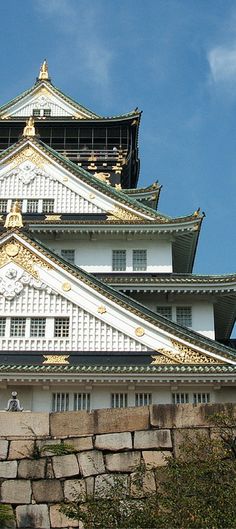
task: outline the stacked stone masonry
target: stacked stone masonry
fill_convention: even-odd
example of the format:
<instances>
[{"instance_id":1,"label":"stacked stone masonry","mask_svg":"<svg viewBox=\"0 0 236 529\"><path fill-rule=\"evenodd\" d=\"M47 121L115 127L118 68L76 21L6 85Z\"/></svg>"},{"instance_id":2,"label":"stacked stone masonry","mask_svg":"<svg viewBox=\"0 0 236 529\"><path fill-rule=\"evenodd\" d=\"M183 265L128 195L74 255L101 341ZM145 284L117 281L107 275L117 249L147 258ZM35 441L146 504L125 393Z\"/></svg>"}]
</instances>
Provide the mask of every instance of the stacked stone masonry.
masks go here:
<instances>
[{"instance_id":1,"label":"stacked stone masonry","mask_svg":"<svg viewBox=\"0 0 236 529\"><path fill-rule=\"evenodd\" d=\"M74 527L83 528L79 523L66 517L59 511L60 503L72 501L78 494L85 499L87 495L99 496L100 491L114 483L115 476L119 474L125 486L134 497L138 495L133 478L135 471L141 462L145 467L144 488L147 492L155 490L157 485L152 469L156 467L160 469L166 465L166 456L175 457L185 432L201 431L204 435L211 436L212 430L209 426L209 416L220 411L229 412L233 405L212 405L155 405L147 407L119 409L97 410L92 412L32 413L0 413L0 480L1 502L9 505L13 512L15 520L6 524L6 528L33 529L68 529ZM66 444L73 448L72 453L66 454ZM58 451L54 446L59 445Z\"/></svg>"}]
</instances>

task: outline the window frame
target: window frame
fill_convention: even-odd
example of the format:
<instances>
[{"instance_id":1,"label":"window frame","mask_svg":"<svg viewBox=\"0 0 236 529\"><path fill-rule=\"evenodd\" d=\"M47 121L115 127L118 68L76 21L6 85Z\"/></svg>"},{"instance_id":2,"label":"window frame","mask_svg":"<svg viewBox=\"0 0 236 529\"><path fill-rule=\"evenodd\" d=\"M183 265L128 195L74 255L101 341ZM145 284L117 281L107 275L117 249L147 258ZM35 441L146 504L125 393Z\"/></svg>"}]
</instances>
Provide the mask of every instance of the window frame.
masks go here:
<instances>
[{"instance_id":1,"label":"window frame","mask_svg":"<svg viewBox=\"0 0 236 529\"><path fill-rule=\"evenodd\" d=\"M112 271L126 271L127 264L127 260L126 249L113 249L112 252ZM118 257L118 255L120 252L120 257ZM119 262L123 264L120 265L119 266Z\"/></svg>"}]
</instances>

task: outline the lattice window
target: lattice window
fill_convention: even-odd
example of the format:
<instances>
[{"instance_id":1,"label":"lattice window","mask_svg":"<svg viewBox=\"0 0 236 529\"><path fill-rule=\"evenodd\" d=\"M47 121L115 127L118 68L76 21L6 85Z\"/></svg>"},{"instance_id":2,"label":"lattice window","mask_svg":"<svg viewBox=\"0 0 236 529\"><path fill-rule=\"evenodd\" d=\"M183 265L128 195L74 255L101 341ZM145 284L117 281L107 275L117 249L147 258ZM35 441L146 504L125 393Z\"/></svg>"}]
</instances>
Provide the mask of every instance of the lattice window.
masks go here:
<instances>
[{"instance_id":1,"label":"lattice window","mask_svg":"<svg viewBox=\"0 0 236 529\"><path fill-rule=\"evenodd\" d=\"M33 109L33 116L35 117L39 117L40 115L40 109Z\"/></svg>"},{"instance_id":2,"label":"lattice window","mask_svg":"<svg viewBox=\"0 0 236 529\"><path fill-rule=\"evenodd\" d=\"M43 114L46 118L47 117L51 116L51 109L45 109L43 110Z\"/></svg>"},{"instance_id":3,"label":"lattice window","mask_svg":"<svg viewBox=\"0 0 236 529\"><path fill-rule=\"evenodd\" d=\"M189 394L187 393L173 393L172 396L172 403L175 404L185 404L189 403Z\"/></svg>"},{"instance_id":4,"label":"lattice window","mask_svg":"<svg viewBox=\"0 0 236 529\"><path fill-rule=\"evenodd\" d=\"M194 393L193 396L193 402L194 404L209 403L210 401L210 393L206 393L204 392L202 393Z\"/></svg>"},{"instance_id":5,"label":"lattice window","mask_svg":"<svg viewBox=\"0 0 236 529\"><path fill-rule=\"evenodd\" d=\"M126 250L113 250L112 253L112 270L115 271L125 271L126 269Z\"/></svg>"},{"instance_id":6,"label":"lattice window","mask_svg":"<svg viewBox=\"0 0 236 529\"><path fill-rule=\"evenodd\" d=\"M54 211L54 199L43 199L42 209L43 213L53 213Z\"/></svg>"},{"instance_id":7,"label":"lattice window","mask_svg":"<svg viewBox=\"0 0 236 529\"><path fill-rule=\"evenodd\" d=\"M61 338L68 337L69 335L69 318L67 317L56 317L54 321L54 336L57 337Z\"/></svg>"},{"instance_id":8,"label":"lattice window","mask_svg":"<svg viewBox=\"0 0 236 529\"><path fill-rule=\"evenodd\" d=\"M170 306L157 306L157 313L171 320L172 320L172 307Z\"/></svg>"},{"instance_id":9,"label":"lattice window","mask_svg":"<svg viewBox=\"0 0 236 529\"><path fill-rule=\"evenodd\" d=\"M145 271L147 268L147 250L133 250L133 271Z\"/></svg>"},{"instance_id":10,"label":"lattice window","mask_svg":"<svg viewBox=\"0 0 236 529\"><path fill-rule=\"evenodd\" d=\"M53 412L57 412L68 411L69 409L69 393L65 393L62 392L58 393L53 393L52 398L52 410Z\"/></svg>"},{"instance_id":11,"label":"lattice window","mask_svg":"<svg viewBox=\"0 0 236 529\"><path fill-rule=\"evenodd\" d=\"M90 411L91 398L90 393L74 393L74 411L83 410Z\"/></svg>"},{"instance_id":12,"label":"lattice window","mask_svg":"<svg viewBox=\"0 0 236 529\"><path fill-rule=\"evenodd\" d=\"M112 393L111 396L111 407L114 408L122 408L127 407L128 403L128 397L127 393Z\"/></svg>"},{"instance_id":13,"label":"lattice window","mask_svg":"<svg viewBox=\"0 0 236 529\"><path fill-rule=\"evenodd\" d=\"M75 260L75 250L73 249L62 249L61 251L61 255L63 259L67 260L69 263L74 264Z\"/></svg>"},{"instance_id":14,"label":"lattice window","mask_svg":"<svg viewBox=\"0 0 236 529\"><path fill-rule=\"evenodd\" d=\"M27 200L27 212L30 213L37 213L38 211L38 200L34 199L31 199Z\"/></svg>"},{"instance_id":15,"label":"lattice window","mask_svg":"<svg viewBox=\"0 0 236 529\"><path fill-rule=\"evenodd\" d=\"M135 396L135 406L143 406L152 404L152 394L150 393L136 393Z\"/></svg>"},{"instance_id":16,"label":"lattice window","mask_svg":"<svg viewBox=\"0 0 236 529\"><path fill-rule=\"evenodd\" d=\"M43 337L45 336L46 324L46 318L42 318L31 318L30 327L30 335L33 337Z\"/></svg>"},{"instance_id":17,"label":"lattice window","mask_svg":"<svg viewBox=\"0 0 236 529\"><path fill-rule=\"evenodd\" d=\"M0 317L0 336L5 336L6 322L6 318L4 317Z\"/></svg>"},{"instance_id":18,"label":"lattice window","mask_svg":"<svg viewBox=\"0 0 236 529\"><path fill-rule=\"evenodd\" d=\"M188 327L191 327L192 325L192 307L186 306L185 307L179 306L181 307L176 307L176 320L178 324Z\"/></svg>"},{"instance_id":19,"label":"lattice window","mask_svg":"<svg viewBox=\"0 0 236 529\"><path fill-rule=\"evenodd\" d=\"M13 317L12 319L11 317L10 334L13 337L21 337L25 336L26 322L26 318L24 317Z\"/></svg>"},{"instance_id":20,"label":"lattice window","mask_svg":"<svg viewBox=\"0 0 236 529\"><path fill-rule=\"evenodd\" d=\"M8 200L6 199L1 199L0 202L0 213L6 213L7 211L7 206Z\"/></svg>"}]
</instances>

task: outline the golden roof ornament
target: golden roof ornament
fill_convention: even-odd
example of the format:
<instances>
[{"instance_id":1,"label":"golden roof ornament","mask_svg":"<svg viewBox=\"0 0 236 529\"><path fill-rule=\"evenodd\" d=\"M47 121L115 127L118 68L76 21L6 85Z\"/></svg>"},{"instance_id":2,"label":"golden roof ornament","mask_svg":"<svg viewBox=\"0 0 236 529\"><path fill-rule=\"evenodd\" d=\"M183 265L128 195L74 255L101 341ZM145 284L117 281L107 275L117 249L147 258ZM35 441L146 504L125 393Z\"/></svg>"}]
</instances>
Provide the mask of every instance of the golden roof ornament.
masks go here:
<instances>
[{"instance_id":1,"label":"golden roof ornament","mask_svg":"<svg viewBox=\"0 0 236 529\"><path fill-rule=\"evenodd\" d=\"M42 64L40 68L39 77L38 75L38 80L49 80L48 65L46 59L45 59Z\"/></svg>"},{"instance_id":2,"label":"golden roof ornament","mask_svg":"<svg viewBox=\"0 0 236 529\"><path fill-rule=\"evenodd\" d=\"M23 131L23 136L26 137L34 137L35 135L34 119L31 115L28 120L27 119L26 124Z\"/></svg>"},{"instance_id":3,"label":"golden roof ornament","mask_svg":"<svg viewBox=\"0 0 236 529\"><path fill-rule=\"evenodd\" d=\"M11 210L6 217L6 220L4 226L7 229L18 228L22 228L23 226L22 218L21 209L20 205L18 201L15 201L12 206Z\"/></svg>"}]
</instances>

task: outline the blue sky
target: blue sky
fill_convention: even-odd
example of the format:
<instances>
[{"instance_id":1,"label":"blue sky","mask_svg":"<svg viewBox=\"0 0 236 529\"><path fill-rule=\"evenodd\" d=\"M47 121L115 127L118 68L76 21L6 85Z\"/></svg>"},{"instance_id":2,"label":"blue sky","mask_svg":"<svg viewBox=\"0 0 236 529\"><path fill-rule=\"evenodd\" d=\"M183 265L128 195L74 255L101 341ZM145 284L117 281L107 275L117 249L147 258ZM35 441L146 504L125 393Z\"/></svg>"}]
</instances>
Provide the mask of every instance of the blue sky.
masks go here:
<instances>
[{"instance_id":1,"label":"blue sky","mask_svg":"<svg viewBox=\"0 0 236 529\"><path fill-rule=\"evenodd\" d=\"M194 272L215 274L235 272L236 243L235 230L236 176L236 1L227 0L20 0L1 1L1 31L0 35L1 55L1 72L0 103L2 104L33 84L43 58L47 58L53 83L81 103L102 115L113 115L128 111L138 106L143 112L140 134L140 148L141 166L140 185L147 185L158 179L163 186L159 206L161 212L174 216L186 215L200 207L206 214L201 234Z\"/></svg>"}]
</instances>

